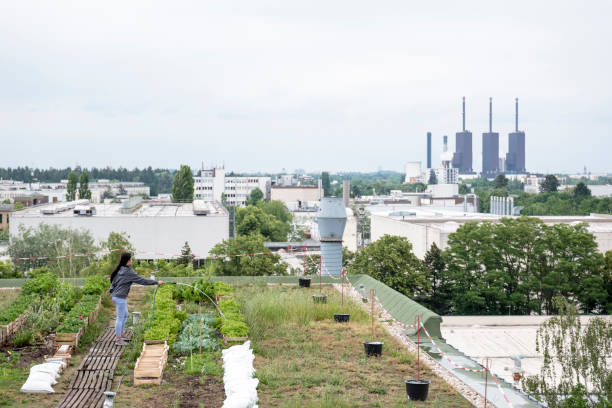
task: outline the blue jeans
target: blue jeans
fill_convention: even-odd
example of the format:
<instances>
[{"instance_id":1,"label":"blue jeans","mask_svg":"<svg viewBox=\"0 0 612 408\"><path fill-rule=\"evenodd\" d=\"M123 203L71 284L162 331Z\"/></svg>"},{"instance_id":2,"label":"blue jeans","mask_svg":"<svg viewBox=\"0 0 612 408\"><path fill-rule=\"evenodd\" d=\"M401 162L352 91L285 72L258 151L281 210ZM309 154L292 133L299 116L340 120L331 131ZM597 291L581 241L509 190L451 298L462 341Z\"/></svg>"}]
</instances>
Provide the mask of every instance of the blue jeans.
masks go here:
<instances>
[{"instance_id":1,"label":"blue jeans","mask_svg":"<svg viewBox=\"0 0 612 408\"><path fill-rule=\"evenodd\" d=\"M112 297L112 301L116 306L116 310L117 314L115 326L115 332L117 337L120 337L124 330L126 321L128 317L127 299L123 298Z\"/></svg>"}]
</instances>

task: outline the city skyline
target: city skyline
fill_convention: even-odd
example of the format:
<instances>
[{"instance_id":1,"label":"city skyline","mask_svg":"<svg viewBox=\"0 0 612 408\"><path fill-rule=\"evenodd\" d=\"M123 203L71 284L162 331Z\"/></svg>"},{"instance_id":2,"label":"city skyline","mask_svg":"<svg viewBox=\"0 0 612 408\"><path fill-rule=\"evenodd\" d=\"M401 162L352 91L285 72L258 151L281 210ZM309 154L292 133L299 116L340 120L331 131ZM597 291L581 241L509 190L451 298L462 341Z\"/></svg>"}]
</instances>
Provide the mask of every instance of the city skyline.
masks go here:
<instances>
[{"instance_id":1,"label":"city skyline","mask_svg":"<svg viewBox=\"0 0 612 408\"><path fill-rule=\"evenodd\" d=\"M586 167L594 173L611 172L608 152L612 150L611 87L608 75L612 67L612 58L601 52L612 32L606 20L612 5L603 1L589 3L589 7L569 2L515 2L511 8L482 1L411 6L402 2L389 2L372 9L366 2L315 2L307 6L271 1L256 5L246 2L227 5L184 1L168 9L163 2L81 4L55 3L51 5L25 1L0 6L0 56L0 129L5 153L2 166L65 167L79 163L85 167L177 167L182 163L198 168L200 163L225 163L226 168L241 172L277 172L283 168L303 168L309 171L375 171L379 168L401 171L407 161L426 161L426 132L432 132L432 166L438 166L443 134L449 136L449 151L455 152L455 133L461 130L461 96L467 97L466 127L473 135L473 170L482 169L481 134L488 130L488 99L495 99L494 130L499 133L500 158L507 154L508 134L514 131L514 97L521 99L520 129L526 132L527 171L547 173L576 173Z\"/></svg>"}]
</instances>

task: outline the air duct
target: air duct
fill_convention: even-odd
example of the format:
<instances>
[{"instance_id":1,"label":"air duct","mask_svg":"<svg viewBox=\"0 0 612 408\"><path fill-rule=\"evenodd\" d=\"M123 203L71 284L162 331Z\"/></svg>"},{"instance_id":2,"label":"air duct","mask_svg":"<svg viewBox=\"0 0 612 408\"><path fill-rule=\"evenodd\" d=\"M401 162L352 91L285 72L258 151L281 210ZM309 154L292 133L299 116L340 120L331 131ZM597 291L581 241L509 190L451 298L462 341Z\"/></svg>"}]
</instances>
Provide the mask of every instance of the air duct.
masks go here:
<instances>
[{"instance_id":1,"label":"air duct","mask_svg":"<svg viewBox=\"0 0 612 408\"><path fill-rule=\"evenodd\" d=\"M342 267L342 239L347 217L344 203L342 198L328 198L321 198L320 208L318 212L317 219L318 226L321 244L321 271L322 275L327 275L340 276Z\"/></svg>"}]
</instances>

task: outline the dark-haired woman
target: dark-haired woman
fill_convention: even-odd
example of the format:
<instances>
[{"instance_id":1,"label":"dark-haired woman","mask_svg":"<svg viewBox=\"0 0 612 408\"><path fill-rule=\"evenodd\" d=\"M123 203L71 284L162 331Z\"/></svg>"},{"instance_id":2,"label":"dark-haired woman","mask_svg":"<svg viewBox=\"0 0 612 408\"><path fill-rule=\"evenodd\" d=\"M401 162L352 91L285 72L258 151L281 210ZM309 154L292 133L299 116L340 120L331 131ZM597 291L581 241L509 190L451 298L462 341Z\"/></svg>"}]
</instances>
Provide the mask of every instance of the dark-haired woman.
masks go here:
<instances>
[{"instance_id":1,"label":"dark-haired woman","mask_svg":"<svg viewBox=\"0 0 612 408\"><path fill-rule=\"evenodd\" d=\"M128 316L127 299L132 283L143 285L162 285L164 282L144 278L137 274L131 267L132 261L130 253L122 253L120 259L119 263L112 273L110 279L111 283L110 290L113 302L116 306L117 315L115 324L116 344L121 345L127 345L124 330L126 321Z\"/></svg>"}]
</instances>

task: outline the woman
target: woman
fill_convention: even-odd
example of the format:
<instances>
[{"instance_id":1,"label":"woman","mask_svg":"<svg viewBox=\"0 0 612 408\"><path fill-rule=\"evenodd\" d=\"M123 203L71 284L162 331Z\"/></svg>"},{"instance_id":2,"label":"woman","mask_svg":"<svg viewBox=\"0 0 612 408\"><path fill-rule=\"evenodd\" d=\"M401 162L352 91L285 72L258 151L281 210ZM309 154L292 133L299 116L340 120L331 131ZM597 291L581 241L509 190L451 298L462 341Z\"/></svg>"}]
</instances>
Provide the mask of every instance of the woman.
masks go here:
<instances>
[{"instance_id":1,"label":"woman","mask_svg":"<svg viewBox=\"0 0 612 408\"><path fill-rule=\"evenodd\" d=\"M127 345L124 328L128 316L127 303L127 298L132 284L135 283L143 285L162 285L164 282L144 278L138 275L131 267L132 261L130 253L122 253L120 259L119 263L112 273L110 279L111 283L110 292L112 296L112 300L116 307L117 314L115 328L116 339L115 340L117 345Z\"/></svg>"}]
</instances>

